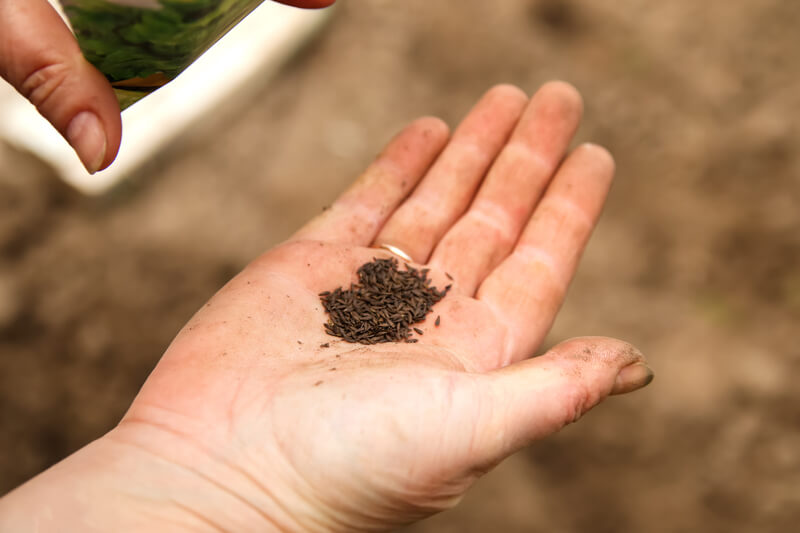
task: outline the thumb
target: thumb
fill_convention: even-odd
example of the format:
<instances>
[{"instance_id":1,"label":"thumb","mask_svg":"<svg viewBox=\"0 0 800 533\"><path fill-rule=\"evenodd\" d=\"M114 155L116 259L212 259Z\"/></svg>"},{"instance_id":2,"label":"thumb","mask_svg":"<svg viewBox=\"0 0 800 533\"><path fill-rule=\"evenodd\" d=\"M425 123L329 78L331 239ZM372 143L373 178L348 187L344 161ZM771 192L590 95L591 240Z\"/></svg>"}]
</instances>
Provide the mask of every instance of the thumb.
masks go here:
<instances>
[{"instance_id":1,"label":"thumb","mask_svg":"<svg viewBox=\"0 0 800 533\"><path fill-rule=\"evenodd\" d=\"M89 172L93 173L108 166L114 159L118 150L121 136L120 110L113 90L103 75L85 60L74 37L53 8L44 0L0 0L0 75L10 83L33 104L39 111L70 143Z\"/></svg>"},{"instance_id":2,"label":"thumb","mask_svg":"<svg viewBox=\"0 0 800 533\"><path fill-rule=\"evenodd\" d=\"M291 6L302 8L311 9L315 9L327 7L333 4L335 0L274 0L279 3Z\"/></svg>"},{"instance_id":3,"label":"thumb","mask_svg":"<svg viewBox=\"0 0 800 533\"><path fill-rule=\"evenodd\" d=\"M484 441L480 447L483 458L475 458L484 464L496 464L507 456L533 441L554 433L566 425L575 421L609 395L631 392L652 382L654 372L646 365L643 355L633 346L622 341L603 337L583 337L569 340L557 345L545 354L490 373L487 377L489 412L476 432Z\"/></svg>"}]
</instances>

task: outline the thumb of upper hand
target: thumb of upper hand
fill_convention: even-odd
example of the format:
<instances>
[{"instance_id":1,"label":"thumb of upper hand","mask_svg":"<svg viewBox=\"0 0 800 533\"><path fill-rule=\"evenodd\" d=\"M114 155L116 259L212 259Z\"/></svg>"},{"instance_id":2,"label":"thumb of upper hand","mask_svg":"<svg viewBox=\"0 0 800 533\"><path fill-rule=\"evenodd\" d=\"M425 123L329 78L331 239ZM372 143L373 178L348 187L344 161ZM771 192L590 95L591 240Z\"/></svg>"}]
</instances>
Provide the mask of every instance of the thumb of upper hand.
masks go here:
<instances>
[{"instance_id":1,"label":"thumb of upper hand","mask_svg":"<svg viewBox=\"0 0 800 533\"><path fill-rule=\"evenodd\" d=\"M44 0L0 0L0 75L30 101L38 110L66 139L75 150L87 170L92 173L107 167L116 157L121 137L121 120L119 106L112 88L103 75L85 60L74 37L53 8Z\"/></svg>"}]
</instances>

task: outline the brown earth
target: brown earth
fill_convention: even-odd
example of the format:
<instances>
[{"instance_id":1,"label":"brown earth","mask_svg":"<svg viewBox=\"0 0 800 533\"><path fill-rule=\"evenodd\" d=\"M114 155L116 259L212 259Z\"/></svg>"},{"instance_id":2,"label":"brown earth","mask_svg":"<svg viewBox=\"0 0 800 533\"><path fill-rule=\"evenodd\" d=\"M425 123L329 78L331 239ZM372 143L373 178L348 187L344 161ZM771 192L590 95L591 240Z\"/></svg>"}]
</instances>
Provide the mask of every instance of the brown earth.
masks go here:
<instances>
[{"instance_id":1,"label":"brown earth","mask_svg":"<svg viewBox=\"0 0 800 533\"><path fill-rule=\"evenodd\" d=\"M611 400L575 426L520 453L482 480L457 509L412 527L408 531L649 531L790 531L800 520L800 361L797 326L800 311L800 130L800 81L796 58L800 45L800 3L782 0L619 2L526 0L440 2L375 0L343 3L331 25L270 86L173 146L125 186L100 199L81 198L54 179L52 172L25 154L0 146L0 483L1 494L113 427L176 331L206 299L253 256L281 240L335 197L401 125L422 114L436 114L453 124L490 84L509 81L531 91L550 78L572 81L585 94L586 118L578 137L607 145L618 159L618 178L605 213L548 343L576 335L612 335L634 342L648 355L658 377L646 391Z\"/></svg>"}]
</instances>

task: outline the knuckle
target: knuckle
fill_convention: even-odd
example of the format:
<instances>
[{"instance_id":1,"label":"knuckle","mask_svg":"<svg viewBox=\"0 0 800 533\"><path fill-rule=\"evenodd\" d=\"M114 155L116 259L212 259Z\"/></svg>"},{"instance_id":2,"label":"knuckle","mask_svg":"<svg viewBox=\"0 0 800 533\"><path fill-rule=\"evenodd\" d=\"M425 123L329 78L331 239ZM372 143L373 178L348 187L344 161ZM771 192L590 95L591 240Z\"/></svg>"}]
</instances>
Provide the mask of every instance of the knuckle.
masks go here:
<instances>
[{"instance_id":1,"label":"knuckle","mask_svg":"<svg viewBox=\"0 0 800 533\"><path fill-rule=\"evenodd\" d=\"M479 235L483 234L489 237L488 242L496 243L504 249L509 249L516 241L518 228L507 208L487 201L481 202L477 201L471 210L467 213L475 227L469 229L469 234L474 234L473 232L477 231Z\"/></svg>"},{"instance_id":2,"label":"knuckle","mask_svg":"<svg viewBox=\"0 0 800 533\"><path fill-rule=\"evenodd\" d=\"M59 88L64 85L69 76L69 69L64 63L52 63L36 70L27 76L20 86L20 91L35 107L39 108L45 105Z\"/></svg>"},{"instance_id":3,"label":"knuckle","mask_svg":"<svg viewBox=\"0 0 800 533\"><path fill-rule=\"evenodd\" d=\"M576 381L564 390L563 397L563 408L560 414L560 420L563 426L576 422L587 412L599 402L599 395L590 388L580 381Z\"/></svg>"},{"instance_id":4,"label":"knuckle","mask_svg":"<svg viewBox=\"0 0 800 533\"><path fill-rule=\"evenodd\" d=\"M526 169L525 175L541 178L548 178L555 170L557 162L546 157L538 150L523 141L517 140L511 140L506 146L504 151L501 155L503 162L516 167Z\"/></svg>"}]
</instances>

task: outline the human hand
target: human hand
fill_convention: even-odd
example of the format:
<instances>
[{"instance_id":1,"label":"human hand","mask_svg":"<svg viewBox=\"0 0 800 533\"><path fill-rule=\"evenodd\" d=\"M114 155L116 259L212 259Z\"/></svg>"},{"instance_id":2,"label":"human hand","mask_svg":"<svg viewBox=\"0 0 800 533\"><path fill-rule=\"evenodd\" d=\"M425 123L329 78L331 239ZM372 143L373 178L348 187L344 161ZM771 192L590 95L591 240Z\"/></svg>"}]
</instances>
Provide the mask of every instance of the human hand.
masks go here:
<instances>
[{"instance_id":1,"label":"human hand","mask_svg":"<svg viewBox=\"0 0 800 533\"><path fill-rule=\"evenodd\" d=\"M0 75L32 103L38 110L61 134L75 150L88 172L93 173L110 165L118 152L121 139L121 121L119 104L111 86L104 76L84 58L72 33L46 0L0 0ZM327 7L335 0L277 0L284 4L307 8Z\"/></svg>"},{"instance_id":2,"label":"human hand","mask_svg":"<svg viewBox=\"0 0 800 533\"><path fill-rule=\"evenodd\" d=\"M94 445L95 451L41 475L52 487L62 485L103 498L92 480L102 477L103 493L123 494L114 509L135 508L137 518L156 516L180 527L254 531L272 528L294 530L379 530L410 522L454 505L474 480L516 450L569 424L610 394L629 392L647 384L652 377L639 351L624 342L600 337L572 339L531 360L553 321L612 181L613 161L606 151L594 145L580 146L563 159L581 116L580 95L565 83L549 83L530 100L516 88L501 85L486 93L449 140L446 125L434 118L419 119L401 132L349 190L285 243L259 257L209 301L176 337L118 427ZM320 292L353 282L356 268L376 257L392 257L377 244L394 244L426 267L438 288L452 282L453 288L422 324L418 343L351 344L325 334ZM104 507L94 501L80 512L98 524Z\"/></svg>"}]
</instances>

